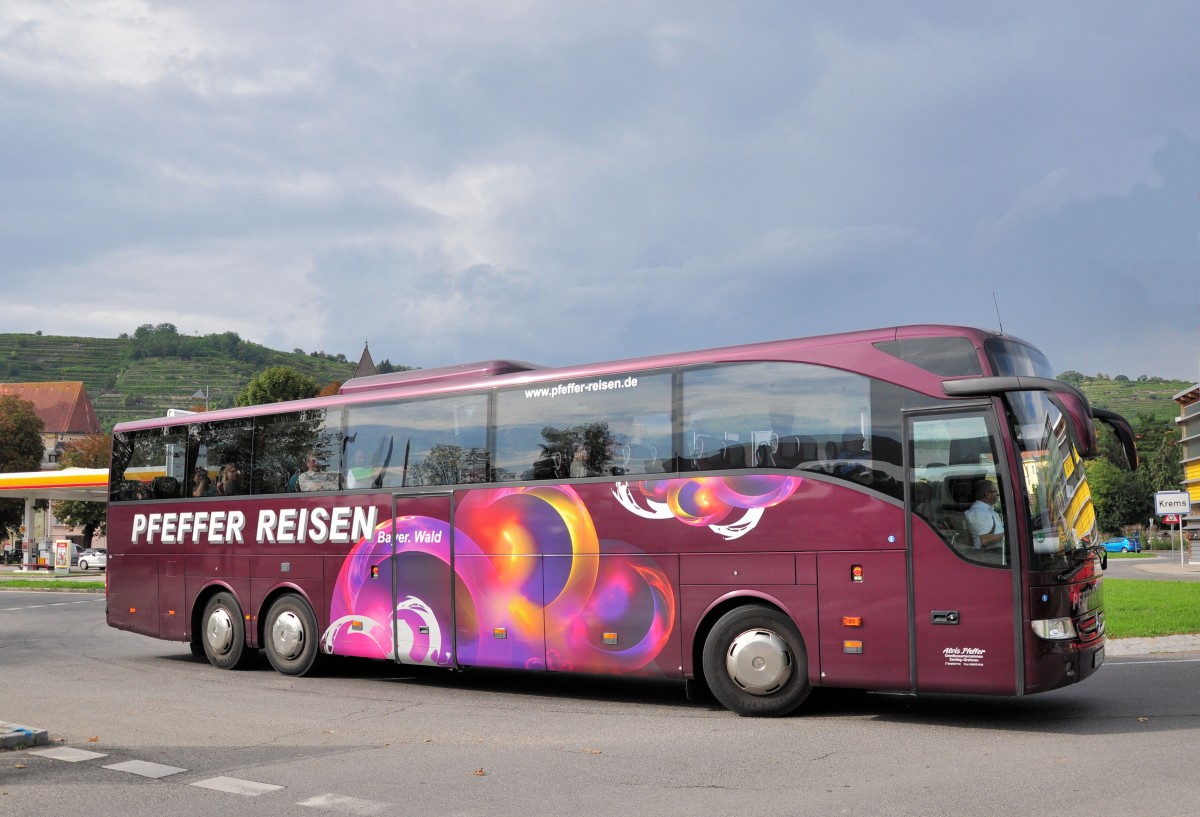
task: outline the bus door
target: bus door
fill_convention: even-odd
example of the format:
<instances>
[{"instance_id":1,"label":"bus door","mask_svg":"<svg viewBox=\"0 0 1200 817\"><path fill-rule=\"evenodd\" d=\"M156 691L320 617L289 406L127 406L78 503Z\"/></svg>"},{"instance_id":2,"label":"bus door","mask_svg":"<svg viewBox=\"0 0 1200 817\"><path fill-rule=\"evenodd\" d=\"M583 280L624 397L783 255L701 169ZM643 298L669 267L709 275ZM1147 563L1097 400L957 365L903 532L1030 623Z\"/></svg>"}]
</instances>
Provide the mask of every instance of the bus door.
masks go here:
<instances>
[{"instance_id":1,"label":"bus door","mask_svg":"<svg viewBox=\"0 0 1200 817\"><path fill-rule=\"evenodd\" d=\"M451 581L453 556L453 496L449 493L394 496L392 540L392 624L395 659L401 663L450 667L454 665L454 603L455 589Z\"/></svg>"},{"instance_id":2,"label":"bus door","mask_svg":"<svg viewBox=\"0 0 1200 817\"><path fill-rule=\"evenodd\" d=\"M1014 694L1019 690L1016 648L1019 637L1019 614L1012 556L1015 549L1014 495L991 406L955 412L913 413L906 416L906 464L912 580L911 600L915 641L915 690Z\"/></svg>"},{"instance_id":3,"label":"bus door","mask_svg":"<svg viewBox=\"0 0 1200 817\"><path fill-rule=\"evenodd\" d=\"M502 537L485 543L477 542L455 528L456 501L453 494L396 496L393 540L395 569L394 600L397 661L404 663L436 664L449 667L544 668L546 663L545 624L542 610L543 557L523 547L523 542Z\"/></svg>"}]
</instances>

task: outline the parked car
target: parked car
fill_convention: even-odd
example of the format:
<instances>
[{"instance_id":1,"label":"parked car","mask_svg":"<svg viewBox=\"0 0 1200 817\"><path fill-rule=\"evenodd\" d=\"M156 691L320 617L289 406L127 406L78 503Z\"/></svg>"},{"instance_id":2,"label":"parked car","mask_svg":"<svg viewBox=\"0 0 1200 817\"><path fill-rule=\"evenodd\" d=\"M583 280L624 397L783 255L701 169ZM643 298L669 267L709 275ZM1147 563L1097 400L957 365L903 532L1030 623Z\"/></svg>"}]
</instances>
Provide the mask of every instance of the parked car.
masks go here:
<instances>
[{"instance_id":1,"label":"parked car","mask_svg":"<svg viewBox=\"0 0 1200 817\"><path fill-rule=\"evenodd\" d=\"M1111 538L1102 543L1106 552L1119 552L1123 553L1132 552L1141 552L1142 548L1140 541L1129 537L1121 536Z\"/></svg>"},{"instance_id":2,"label":"parked car","mask_svg":"<svg viewBox=\"0 0 1200 817\"><path fill-rule=\"evenodd\" d=\"M107 555L106 551L97 549L88 549L80 553L78 563L79 568L85 571L93 567L102 570L106 568Z\"/></svg>"}]
</instances>

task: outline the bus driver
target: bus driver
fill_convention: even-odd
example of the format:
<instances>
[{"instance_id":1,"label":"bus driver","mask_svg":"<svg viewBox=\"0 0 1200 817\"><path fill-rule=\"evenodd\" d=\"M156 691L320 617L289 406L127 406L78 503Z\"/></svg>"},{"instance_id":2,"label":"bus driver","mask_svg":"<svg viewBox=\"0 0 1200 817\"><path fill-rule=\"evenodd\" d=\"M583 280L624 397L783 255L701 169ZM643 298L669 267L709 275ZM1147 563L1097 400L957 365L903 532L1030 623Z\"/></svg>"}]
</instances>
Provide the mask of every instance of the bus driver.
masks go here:
<instances>
[{"instance_id":1,"label":"bus driver","mask_svg":"<svg viewBox=\"0 0 1200 817\"><path fill-rule=\"evenodd\" d=\"M976 549L988 548L1001 545L1005 539L1003 519L994 507L999 497L999 492L995 483L989 480L981 480L975 484L975 500L965 513L966 522Z\"/></svg>"}]
</instances>

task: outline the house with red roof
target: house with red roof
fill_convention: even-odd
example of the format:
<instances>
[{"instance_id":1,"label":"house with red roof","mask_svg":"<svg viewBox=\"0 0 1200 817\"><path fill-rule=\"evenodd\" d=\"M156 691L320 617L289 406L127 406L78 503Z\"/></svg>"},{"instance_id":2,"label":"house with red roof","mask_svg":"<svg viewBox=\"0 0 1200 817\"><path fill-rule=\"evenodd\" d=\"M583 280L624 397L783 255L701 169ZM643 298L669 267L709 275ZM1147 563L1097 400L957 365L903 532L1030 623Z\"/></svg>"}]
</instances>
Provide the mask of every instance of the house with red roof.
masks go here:
<instances>
[{"instance_id":1,"label":"house with red roof","mask_svg":"<svg viewBox=\"0 0 1200 817\"><path fill-rule=\"evenodd\" d=\"M68 442L88 435L100 433L102 429L83 382L77 381L22 383L0 383L0 395L13 394L33 404L36 413L43 423L42 436L45 452L42 464L42 469L56 469L64 446Z\"/></svg>"}]
</instances>

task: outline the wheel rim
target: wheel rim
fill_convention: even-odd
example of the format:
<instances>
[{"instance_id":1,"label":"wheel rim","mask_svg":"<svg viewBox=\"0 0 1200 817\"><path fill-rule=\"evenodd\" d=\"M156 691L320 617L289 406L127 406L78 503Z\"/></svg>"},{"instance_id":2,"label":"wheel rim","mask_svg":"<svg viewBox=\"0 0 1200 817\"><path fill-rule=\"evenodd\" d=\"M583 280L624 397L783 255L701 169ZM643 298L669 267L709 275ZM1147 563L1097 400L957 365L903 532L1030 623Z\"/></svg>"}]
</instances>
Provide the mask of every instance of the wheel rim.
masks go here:
<instances>
[{"instance_id":1,"label":"wheel rim","mask_svg":"<svg viewBox=\"0 0 1200 817\"><path fill-rule=\"evenodd\" d=\"M785 641L771 630L755 629L744 632L733 639L726 655L726 668L732 681L749 694L764 696L776 692L785 685L792 675L794 664L792 655Z\"/></svg>"},{"instance_id":2,"label":"wheel rim","mask_svg":"<svg viewBox=\"0 0 1200 817\"><path fill-rule=\"evenodd\" d=\"M271 633L272 645L276 654L287 659L294 659L303 651L305 643L305 631L303 621L293 611L285 611L273 620Z\"/></svg>"},{"instance_id":3,"label":"wheel rim","mask_svg":"<svg viewBox=\"0 0 1200 817\"><path fill-rule=\"evenodd\" d=\"M227 654L233 644L233 621L228 611L224 608L217 608L210 613L205 632L207 643L214 654L221 655Z\"/></svg>"}]
</instances>

